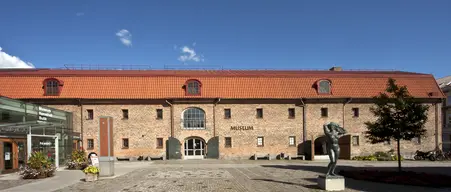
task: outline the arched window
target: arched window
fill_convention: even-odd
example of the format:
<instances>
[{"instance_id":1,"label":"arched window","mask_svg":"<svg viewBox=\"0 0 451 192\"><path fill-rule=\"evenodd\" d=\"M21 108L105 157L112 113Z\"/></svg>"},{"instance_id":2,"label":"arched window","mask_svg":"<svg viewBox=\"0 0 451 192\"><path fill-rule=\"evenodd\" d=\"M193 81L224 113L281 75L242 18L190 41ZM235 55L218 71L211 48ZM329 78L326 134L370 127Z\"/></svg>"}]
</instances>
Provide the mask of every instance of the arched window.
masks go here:
<instances>
[{"instance_id":1,"label":"arched window","mask_svg":"<svg viewBox=\"0 0 451 192\"><path fill-rule=\"evenodd\" d=\"M205 129L205 113L202 109L196 108L187 108L183 113L183 127L186 129Z\"/></svg>"},{"instance_id":2,"label":"arched window","mask_svg":"<svg viewBox=\"0 0 451 192\"><path fill-rule=\"evenodd\" d=\"M201 93L201 85L203 85L199 82L201 81L195 80L188 80L185 84L185 89L186 95L200 95Z\"/></svg>"},{"instance_id":3,"label":"arched window","mask_svg":"<svg viewBox=\"0 0 451 192\"><path fill-rule=\"evenodd\" d=\"M62 83L62 81L52 78L51 78L44 80L43 84L44 94L44 95L51 96L56 96L60 95Z\"/></svg>"},{"instance_id":4,"label":"arched window","mask_svg":"<svg viewBox=\"0 0 451 192\"><path fill-rule=\"evenodd\" d=\"M331 94L331 84L329 80L320 80L317 85L317 89L319 94Z\"/></svg>"}]
</instances>

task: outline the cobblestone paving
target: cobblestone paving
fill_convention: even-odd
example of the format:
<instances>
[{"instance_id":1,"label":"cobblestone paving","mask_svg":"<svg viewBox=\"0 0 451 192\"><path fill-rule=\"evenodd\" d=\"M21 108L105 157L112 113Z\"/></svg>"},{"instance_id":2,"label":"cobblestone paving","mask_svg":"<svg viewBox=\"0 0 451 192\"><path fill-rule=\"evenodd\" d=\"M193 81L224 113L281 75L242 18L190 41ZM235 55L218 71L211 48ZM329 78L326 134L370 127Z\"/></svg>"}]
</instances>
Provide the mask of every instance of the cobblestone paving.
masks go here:
<instances>
[{"instance_id":1,"label":"cobblestone paving","mask_svg":"<svg viewBox=\"0 0 451 192\"><path fill-rule=\"evenodd\" d=\"M136 192L140 191L171 192L227 191L234 192L256 191L260 192L295 191L323 191L317 188L316 178L326 169L323 165L314 166L300 165L293 166L289 165L238 165L234 164L222 165L188 164L182 165L178 164L168 165L155 164L112 179L104 179L94 182L80 182L74 185L58 190L58 192L87 191L106 192ZM346 179L346 191L380 191L384 192L395 191L448 191L441 189L425 188L409 186L394 185L361 181Z\"/></svg>"},{"instance_id":2,"label":"cobblestone paving","mask_svg":"<svg viewBox=\"0 0 451 192\"><path fill-rule=\"evenodd\" d=\"M29 180L31 179L27 180L19 179L17 180L0 180L0 190L2 190L18 186L28 184L36 181L38 180Z\"/></svg>"}]
</instances>

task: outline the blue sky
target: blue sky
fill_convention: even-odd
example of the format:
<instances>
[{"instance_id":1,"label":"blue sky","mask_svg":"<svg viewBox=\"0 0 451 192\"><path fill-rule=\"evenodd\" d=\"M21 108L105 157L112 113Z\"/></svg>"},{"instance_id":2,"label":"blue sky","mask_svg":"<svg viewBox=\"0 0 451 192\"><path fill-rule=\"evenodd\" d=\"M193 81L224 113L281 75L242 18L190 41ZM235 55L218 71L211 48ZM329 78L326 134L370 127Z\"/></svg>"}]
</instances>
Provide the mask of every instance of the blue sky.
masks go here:
<instances>
[{"instance_id":1,"label":"blue sky","mask_svg":"<svg viewBox=\"0 0 451 192\"><path fill-rule=\"evenodd\" d=\"M12 60L16 63L22 61L29 62L38 68L51 68L62 67L66 64L137 65L147 65L153 68L197 68L258 69L327 69L333 66L340 66L346 69L392 69L435 74L436 79L451 74L451 1L447 0L420 1L416 0L340 1L299 1L239 0L217 1L208 0L196 1L143 1L50 0L36 1L24 0L11 0L1 2L0 15L1 20L0 41L4 63Z\"/></svg>"}]
</instances>

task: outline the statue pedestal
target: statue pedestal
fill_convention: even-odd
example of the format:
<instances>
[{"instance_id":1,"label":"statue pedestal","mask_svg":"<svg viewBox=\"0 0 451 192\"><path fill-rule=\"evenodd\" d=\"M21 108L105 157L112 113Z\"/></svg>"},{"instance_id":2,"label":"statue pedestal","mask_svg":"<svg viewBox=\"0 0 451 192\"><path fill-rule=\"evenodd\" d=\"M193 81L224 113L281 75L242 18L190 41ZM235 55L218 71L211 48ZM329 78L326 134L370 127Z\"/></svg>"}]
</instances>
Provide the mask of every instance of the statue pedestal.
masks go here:
<instances>
[{"instance_id":1,"label":"statue pedestal","mask_svg":"<svg viewBox=\"0 0 451 192\"><path fill-rule=\"evenodd\" d=\"M329 191L341 191L345 190L345 178L341 176L324 176L322 175L318 177L317 182L319 187L324 190Z\"/></svg>"}]
</instances>

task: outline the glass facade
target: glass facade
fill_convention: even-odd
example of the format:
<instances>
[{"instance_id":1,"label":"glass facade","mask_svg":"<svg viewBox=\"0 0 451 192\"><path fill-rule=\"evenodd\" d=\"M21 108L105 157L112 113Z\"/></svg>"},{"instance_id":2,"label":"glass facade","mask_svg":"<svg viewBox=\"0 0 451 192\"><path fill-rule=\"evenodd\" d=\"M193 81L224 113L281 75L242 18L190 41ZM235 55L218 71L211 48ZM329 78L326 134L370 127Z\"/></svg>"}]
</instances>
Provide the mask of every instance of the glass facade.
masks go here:
<instances>
[{"instance_id":1,"label":"glass facade","mask_svg":"<svg viewBox=\"0 0 451 192\"><path fill-rule=\"evenodd\" d=\"M58 153L59 164L62 165L70 158L73 146L73 142L72 113L28 103L3 97L0 97L0 137L7 139L26 139L26 143L22 142L18 143L19 154L17 154L19 160L19 164L23 164L23 161L28 157L27 153L38 151L42 152L54 161L57 156L56 153Z\"/></svg>"}]
</instances>

